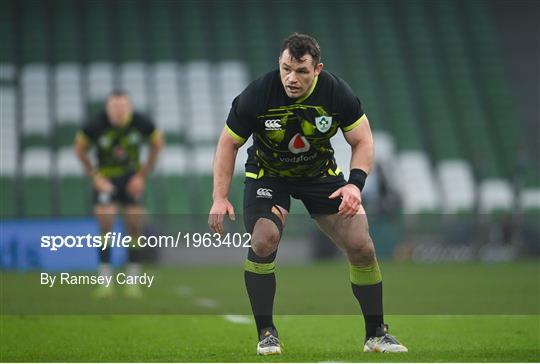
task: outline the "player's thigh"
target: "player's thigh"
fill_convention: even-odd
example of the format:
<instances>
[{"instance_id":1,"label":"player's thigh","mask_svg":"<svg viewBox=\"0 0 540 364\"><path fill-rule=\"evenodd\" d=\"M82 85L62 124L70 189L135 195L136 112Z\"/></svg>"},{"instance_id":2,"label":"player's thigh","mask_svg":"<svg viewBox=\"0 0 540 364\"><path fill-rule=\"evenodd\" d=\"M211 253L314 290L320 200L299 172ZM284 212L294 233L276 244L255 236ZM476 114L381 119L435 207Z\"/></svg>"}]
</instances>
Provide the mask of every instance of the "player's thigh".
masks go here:
<instances>
[{"instance_id":1,"label":"player's thigh","mask_svg":"<svg viewBox=\"0 0 540 364\"><path fill-rule=\"evenodd\" d=\"M116 188L115 199L117 202L125 207L128 206L133 206L142 205L144 200L144 194L138 195L140 196L135 197L129 193L128 188L129 182L134 175L134 173L132 172L117 178L113 181Z\"/></svg>"},{"instance_id":2,"label":"player's thigh","mask_svg":"<svg viewBox=\"0 0 540 364\"><path fill-rule=\"evenodd\" d=\"M369 233L369 226L367 217L363 206L360 206L359 211L355 216L351 217L340 216L337 214L320 215L314 216L314 218L322 232L323 232L337 245L341 248L347 251L356 250L364 250L369 251L373 246Z\"/></svg>"},{"instance_id":3,"label":"player's thigh","mask_svg":"<svg viewBox=\"0 0 540 364\"><path fill-rule=\"evenodd\" d=\"M111 231L118 211L118 207L116 203L99 203L94 206L94 213L98 221L101 231Z\"/></svg>"},{"instance_id":4,"label":"player's thigh","mask_svg":"<svg viewBox=\"0 0 540 364\"><path fill-rule=\"evenodd\" d=\"M125 225L127 230L130 235L137 235L142 233L142 228L145 211L143 206L139 204L124 205L124 219Z\"/></svg>"},{"instance_id":5,"label":"player's thigh","mask_svg":"<svg viewBox=\"0 0 540 364\"><path fill-rule=\"evenodd\" d=\"M277 245L281 236L282 229L285 224L288 211L290 207L290 196L282 184L278 179L270 178L255 179L247 178L245 183L244 200L244 223L247 231L252 234L252 246L261 244L268 245Z\"/></svg>"}]
</instances>

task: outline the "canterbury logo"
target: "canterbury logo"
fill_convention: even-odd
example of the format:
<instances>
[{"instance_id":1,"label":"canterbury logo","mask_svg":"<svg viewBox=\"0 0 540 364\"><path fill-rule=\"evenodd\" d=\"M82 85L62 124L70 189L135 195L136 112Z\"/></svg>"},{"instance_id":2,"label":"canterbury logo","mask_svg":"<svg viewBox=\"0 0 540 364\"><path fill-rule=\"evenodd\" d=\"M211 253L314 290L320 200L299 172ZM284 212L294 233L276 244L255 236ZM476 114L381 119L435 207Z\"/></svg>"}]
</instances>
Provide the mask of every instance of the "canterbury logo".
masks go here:
<instances>
[{"instance_id":1,"label":"canterbury logo","mask_svg":"<svg viewBox=\"0 0 540 364\"><path fill-rule=\"evenodd\" d=\"M281 128L280 119L270 119L265 121L265 130L281 130Z\"/></svg>"},{"instance_id":2,"label":"canterbury logo","mask_svg":"<svg viewBox=\"0 0 540 364\"><path fill-rule=\"evenodd\" d=\"M272 190L267 188L258 188L256 194L257 192L257 197L264 198L272 198Z\"/></svg>"}]
</instances>

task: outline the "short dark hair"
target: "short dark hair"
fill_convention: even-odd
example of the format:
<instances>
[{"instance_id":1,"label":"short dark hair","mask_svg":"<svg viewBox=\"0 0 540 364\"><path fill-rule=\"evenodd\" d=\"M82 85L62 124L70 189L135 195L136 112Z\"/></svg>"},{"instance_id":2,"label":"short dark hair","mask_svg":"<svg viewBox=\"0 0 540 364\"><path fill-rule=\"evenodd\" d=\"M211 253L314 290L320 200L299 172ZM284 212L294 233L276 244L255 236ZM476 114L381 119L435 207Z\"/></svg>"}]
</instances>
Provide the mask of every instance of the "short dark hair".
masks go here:
<instances>
[{"instance_id":1,"label":"short dark hair","mask_svg":"<svg viewBox=\"0 0 540 364\"><path fill-rule=\"evenodd\" d=\"M109 94L107 98L107 100L114 97L125 97L129 98L129 94L126 90L122 89L113 89Z\"/></svg>"},{"instance_id":2,"label":"short dark hair","mask_svg":"<svg viewBox=\"0 0 540 364\"><path fill-rule=\"evenodd\" d=\"M280 52L280 57L285 50L289 50L290 55L297 61L301 61L303 57L307 54L311 55L313 59L314 66L320 63L321 57L321 52L320 47L316 39L306 34L294 33L285 39L282 44Z\"/></svg>"}]
</instances>

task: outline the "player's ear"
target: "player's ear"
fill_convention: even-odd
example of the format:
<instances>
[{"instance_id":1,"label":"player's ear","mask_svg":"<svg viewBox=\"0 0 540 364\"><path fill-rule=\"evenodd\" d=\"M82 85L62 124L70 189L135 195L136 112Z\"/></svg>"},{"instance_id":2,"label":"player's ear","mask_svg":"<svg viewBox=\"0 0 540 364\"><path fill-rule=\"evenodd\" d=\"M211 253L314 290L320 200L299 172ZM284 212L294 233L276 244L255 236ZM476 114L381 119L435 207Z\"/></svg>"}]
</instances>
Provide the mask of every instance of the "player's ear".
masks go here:
<instances>
[{"instance_id":1,"label":"player's ear","mask_svg":"<svg viewBox=\"0 0 540 364\"><path fill-rule=\"evenodd\" d=\"M323 69L324 65L323 63L318 63L315 67L315 75L319 75Z\"/></svg>"}]
</instances>

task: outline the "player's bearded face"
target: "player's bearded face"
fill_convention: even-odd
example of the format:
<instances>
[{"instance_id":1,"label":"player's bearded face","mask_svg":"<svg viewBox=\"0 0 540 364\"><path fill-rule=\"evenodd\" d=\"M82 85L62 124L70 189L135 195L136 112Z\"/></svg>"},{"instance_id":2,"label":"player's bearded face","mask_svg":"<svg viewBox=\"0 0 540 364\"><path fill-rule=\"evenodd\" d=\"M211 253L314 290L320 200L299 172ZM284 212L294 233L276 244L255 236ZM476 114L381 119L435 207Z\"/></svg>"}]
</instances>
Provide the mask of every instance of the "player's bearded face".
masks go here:
<instances>
[{"instance_id":1,"label":"player's bearded face","mask_svg":"<svg viewBox=\"0 0 540 364\"><path fill-rule=\"evenodd\" d=\"M312 56L308 54L304 55L300 61L291 56L288 49L286 49L279 58L279 66L281 81L288 97L293 98L300 98L306 95L309 91L314 81L315 77L322 71L323 65L322 63L317 64L314 68Z\"/></svg>"},{"instance_id":2,"label":"player's bearded face","mask_svg":"<svg viewBox=\"0 0 540 364\"><path fill-rule=\"evenodd\" d=\"M106 110L108 118L114 126L120 126L124 125L132 114L132 107L129 98L124 96L118 97L111 97L107 102Z\"/></svg>"}]
</instances>

